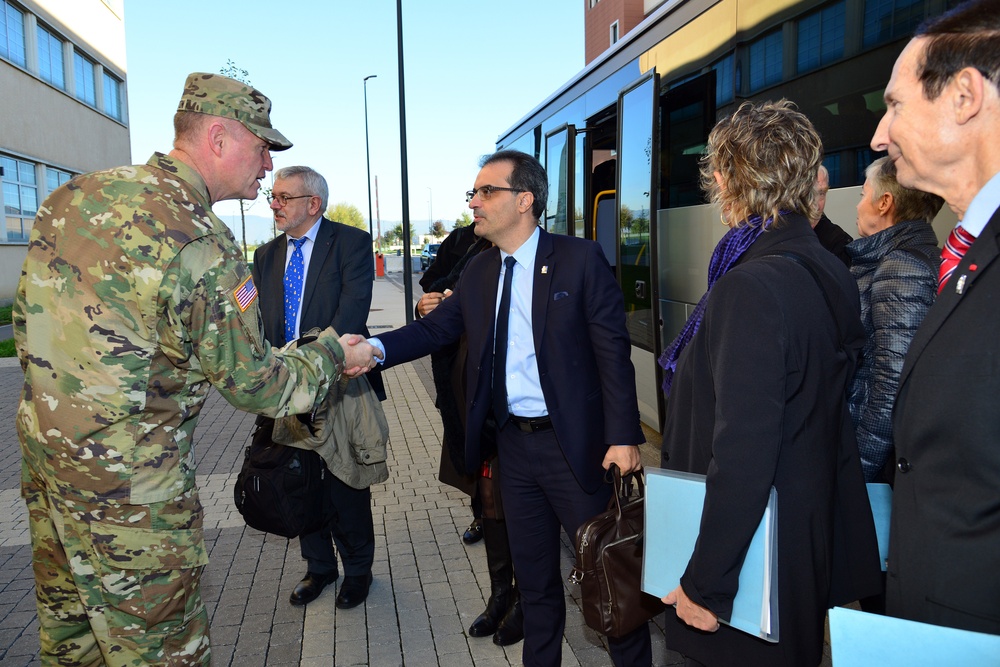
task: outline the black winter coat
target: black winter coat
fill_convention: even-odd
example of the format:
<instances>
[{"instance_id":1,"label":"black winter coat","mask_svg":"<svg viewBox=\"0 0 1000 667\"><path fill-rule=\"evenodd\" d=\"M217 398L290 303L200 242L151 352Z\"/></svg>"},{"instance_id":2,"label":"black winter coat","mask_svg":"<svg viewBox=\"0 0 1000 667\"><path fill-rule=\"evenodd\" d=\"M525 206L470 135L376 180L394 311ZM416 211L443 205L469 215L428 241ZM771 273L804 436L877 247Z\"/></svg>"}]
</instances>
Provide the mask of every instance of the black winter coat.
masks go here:
<instances>
[{"instance_id":1,"label":"black winter coat","mask_svg":"<svg viewBox=\"0 0 1000 667\"><path fill-rule=\"evenodd\" d=\"M855 240L846 247L852 259L851 272L858 284L861 302L861 317L866 333L866 340L849 393L849 403L866 481L876 481L893 450L892 413L904 358L916 331L935 299L940 252L934 231L925 220L901 222L868 237Z\"/></svg>"}]
</instances>

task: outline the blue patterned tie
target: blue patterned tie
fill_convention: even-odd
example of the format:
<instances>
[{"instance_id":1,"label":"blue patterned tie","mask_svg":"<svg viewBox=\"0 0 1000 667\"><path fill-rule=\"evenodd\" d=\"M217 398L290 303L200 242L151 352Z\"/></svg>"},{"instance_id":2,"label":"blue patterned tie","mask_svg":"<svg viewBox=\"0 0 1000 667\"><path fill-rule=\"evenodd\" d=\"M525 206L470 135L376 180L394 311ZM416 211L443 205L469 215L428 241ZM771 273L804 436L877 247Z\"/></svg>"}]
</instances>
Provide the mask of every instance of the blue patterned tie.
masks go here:
<instances>
[{"instance_id":1,"label":"blue patterned tie","mask_svg":"<svg viewBox=\"0 0 1000 667\"><path fill-rule=\"evenodd\" d=\"M493 411L498 427L503 427L510 417L508 405L508 399L506 387L506 367L513 270L516 261L513 256L508 256L504 261L505 269L503 285L496 323L492 390L493 396Z\"/></svg>"},{"instance_id":2,"label":"blue patterned tie","mask_svg":"<svg viewBox=\"0 0 1000 667\"><path fill-rule=\"evenodd\" d=\"M296 320L302 293L304 270L304 257L301 246L308 240L304 237L299 239L290 239L295 247L284 275L284 306L285 328L285 343L290 342L296 338Z\"/></svg>"}]
</instances>

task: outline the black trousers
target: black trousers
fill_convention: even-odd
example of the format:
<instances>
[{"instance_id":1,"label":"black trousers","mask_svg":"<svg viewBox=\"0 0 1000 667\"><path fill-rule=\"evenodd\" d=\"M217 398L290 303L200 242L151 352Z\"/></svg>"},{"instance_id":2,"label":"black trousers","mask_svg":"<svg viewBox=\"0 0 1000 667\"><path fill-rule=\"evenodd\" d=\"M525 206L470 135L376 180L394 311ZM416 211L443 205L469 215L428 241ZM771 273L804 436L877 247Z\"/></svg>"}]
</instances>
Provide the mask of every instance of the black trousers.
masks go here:
<instances>
[{"instance_id":1,"label":"black trousers","mask_svg":"<svg viewBox=\"0 0 1000 667\"><path fill-rule=\"evenodd\" d=\"M558 667L561 662L561 647L565 625L565 595L563 583L569 573L560 570L560 528L574 540L579 525L607 509L612 489L610 483L589 494L579 485L560 448L553 429L528 434L509 424L499 431L498 448L502 473L500 477L506 522L516 578L521 596L524 624L523 664L528 667ZM609 651L616 667L648 667L651 663L651 640L647 625L622 638L609 640Z\"/></svg>"},{"instance_id":2,"label":"black trousers","mask_svg":"<svg viewBox=\"0 0 1000 667\"><path fill-rule=\"evenodd\" d=\"M325 575L338 572L337 551L343 564L344 574L350 576L362 576L370 573L374 557L375 545L370 489L354 489L332 475L327 475L327 501L331 519L321 530L299 536L301 556L308 561L308 572Z\"/></svg>"}]
</instances>

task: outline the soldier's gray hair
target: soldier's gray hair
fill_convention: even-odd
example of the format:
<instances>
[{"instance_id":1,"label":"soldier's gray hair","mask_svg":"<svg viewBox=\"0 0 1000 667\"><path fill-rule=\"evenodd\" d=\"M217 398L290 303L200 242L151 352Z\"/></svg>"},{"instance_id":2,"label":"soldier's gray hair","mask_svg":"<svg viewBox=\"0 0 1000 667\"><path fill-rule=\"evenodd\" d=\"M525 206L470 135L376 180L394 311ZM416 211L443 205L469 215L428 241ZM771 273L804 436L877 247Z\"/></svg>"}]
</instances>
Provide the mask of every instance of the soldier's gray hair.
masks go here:
<instances>
[{"instance_id":1,"label":"soldier's gray hair","mask_svg":"<svg viewBox=\"0 0 1000 667\"><path fill-rule=\"evenodd\" d=\"M306 190L303 194L307 194L319 196L321 200L321 211L324 215L328 207L329 191L328 185L326 180L323 176L313 169L307 166L289 166L276 170L274 174L275 179L285 179L293 177L301 177L304 186Z\"/></svg>"}]
</instances>

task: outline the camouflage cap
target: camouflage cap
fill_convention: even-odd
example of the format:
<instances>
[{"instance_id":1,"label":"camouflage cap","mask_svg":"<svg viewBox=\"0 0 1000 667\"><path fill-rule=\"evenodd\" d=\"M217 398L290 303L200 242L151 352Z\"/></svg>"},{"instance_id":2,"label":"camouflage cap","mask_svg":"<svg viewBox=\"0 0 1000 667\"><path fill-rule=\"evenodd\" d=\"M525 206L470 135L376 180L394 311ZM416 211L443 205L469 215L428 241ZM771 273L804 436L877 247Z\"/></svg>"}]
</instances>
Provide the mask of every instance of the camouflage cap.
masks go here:
<instances>
[{"instance_id":1,"label":"camouflage cap","mask_svg":"<svg viewBox=\"0 0 1000 667\"><path fill-rule=\"evenodd\" d=\"M188 111L235 119L241 123L251 132L268 143L272 151L278 151L290 148L293 144L272 126L269 117L271 102L266 96L248 84L218 74L204 73L191 73L186 80L184 90L177 111Z\"/></svg>"}]
</instances>

